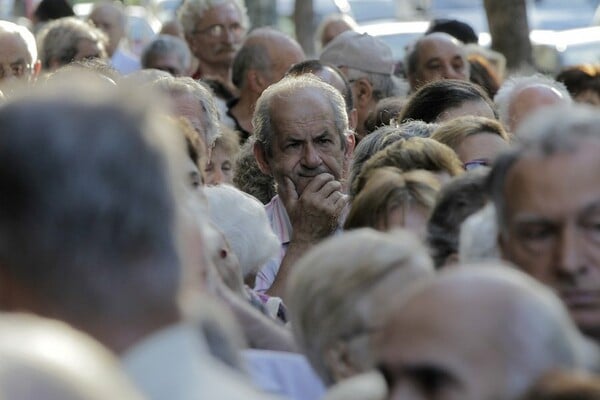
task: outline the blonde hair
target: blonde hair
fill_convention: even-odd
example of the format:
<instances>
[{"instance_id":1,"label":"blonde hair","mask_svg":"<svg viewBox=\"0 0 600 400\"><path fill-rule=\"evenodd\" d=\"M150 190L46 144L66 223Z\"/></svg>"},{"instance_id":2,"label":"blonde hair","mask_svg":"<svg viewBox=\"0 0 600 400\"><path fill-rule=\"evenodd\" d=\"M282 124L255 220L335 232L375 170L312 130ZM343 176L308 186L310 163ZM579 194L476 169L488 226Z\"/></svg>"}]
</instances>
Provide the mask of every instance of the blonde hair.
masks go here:
<instances>
[{"instance_id":1,"label":"blonde hair","mask_svg":"<svg viewBox=\"0 0 600 400\"><path fill-rule=\"evenodd\" d=\"M456 151L459 146L467 137L478 134L489 133L497 135L508 143L510 140L509 135L498 121L478 116L463 116L449 121L440 125L432 134L430 138L444 144Z\"/></svg>"}]
</instances>

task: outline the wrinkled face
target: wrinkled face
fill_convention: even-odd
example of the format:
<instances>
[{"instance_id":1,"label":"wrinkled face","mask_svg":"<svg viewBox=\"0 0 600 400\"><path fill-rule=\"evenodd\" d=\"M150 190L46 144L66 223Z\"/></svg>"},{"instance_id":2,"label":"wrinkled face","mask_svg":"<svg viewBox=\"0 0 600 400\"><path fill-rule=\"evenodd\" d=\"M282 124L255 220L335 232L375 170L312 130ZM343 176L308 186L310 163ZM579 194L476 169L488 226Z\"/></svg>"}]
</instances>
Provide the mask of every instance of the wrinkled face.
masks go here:
<instances>
[{"instance_id":1,"label":"wrinkled face","mask_svg":"<svg viewBox=\"0 0 600 400\"><path fill-rule=\"evenodd\" d=\"M226 151L218 144L212 149L210 162L206 166L205 171L206 181L208 185L215 185L223 183L233 185L233 170L234 164L231 155L226 153Z\"/></svg>"},{"instance_id":2,"label":"wrinkled face","mask_svg":"<svg viewBox=\"0 0 600 400\"><path fill-rule=\"evenodd\" d=\"M241 45L246 30L242 25L242 17L240 12L234 4L230 2L217 5L207 10L197 22L194 31L186 36L191 52L203 63L218 66L225 66L229 68L237 51Z\"/></svg>"},{"instance_id":3,"label":"wrinkled face","mask_svg":"<svg viewBox=\"0 0 600 400\"><path fill-rule=\"evenodd\" d=\"M590 336L600 337L600 175L599 140L587 139L580 142L575 151L560 153L546 157L530 156L517 161L507 174L504 191L506 200L506 227L501 231L500 246L504 257L537 279L553 288L562 299L579 327Z\"/></svg>"},{"instance_id":4,"label":"wrinkled face","mask_svg":"<svg viewBox=\"0 0 600 400\"><path fill-rule=\"evenodd\" d=\"M493 133L483 132L468 136L454 149L459 158L464 164L473 163L474 161L478 161L480 165L485 165L490 166L493 162L499 153L509 148L509 144L498 135Z\"/></svg>"},{"instance_id":5,"label":"wrinkled face","mask_svg":"<svg viewBox=\"0 0 600 400\"><path fill-rule=\"evenodd\" d=\"M384 329L376 342L380 369L388 382L390 390L390 400L420 399L425 400L474 400L503 398L504 388L502 382L506 382L506 369L502 363L502 357L494 351L493 342L481 338L488 332L482 326L485 322L485 318L479 310L461 308L459 313L452 312L458 310L450 305L441 307L419 296L397 312L393 322Z\"/></svg>"},{"instance_id":6,"label":"wrinkled face","mask_svg":"<svg viewBox=\"0 0 600 400\"><path fill-rule=\"evenodd\" d=\"M0 81L6 82L13 79L28 80L33 76L33 63L24 41L19 36L12 34L0 33Z\"/></svg>"},{"instance_id":7,"label":"wrinkled face","mask_svg":"<svg viewBox=\"0 0 600 400\"><path fill-rule=\"evenodd\" d=\"M103 5L105 6L100 6L93 10L89 17L95 26L105 32L109 40L108 45L106 50L109 56L113 55L125 33L123 20L122 19L123 17L117 9L110 5Z\"/></svg>"},{"instance_id":8,"label":"wrinkled face","mask_svg":"<svg viewBox=\"0 0 600 400\"><path fill-rule=\"evenodd\" d=\"M182 76L187 76L189 73L189 67L182 64L181 60L176 53L173 52L161 55L156 55L150 59L148 63L147 68L152 68L164 71L169 73L173 76L177 77Z\"/></svg>"},{"instance_id":9,"label":"wrinkled face","mask_svg":"<svg viewBox=\"0 0 600 400\"><path fill-rule=\"evenodd\" d=\"M470 68L464 51L459 42L447 35L443 34L432 34L420 41L418 52L417 66L414 74L409 77L411 88L415 90L426 83L446 79L469 80L470 72Z\"/></svg>"},{"instance_id":10,"label":"wrinkled face","mask_svg":"<svg viewBox=\"0 0 600 400\"><path fill-rule=\"evenodd\" d=\"M285 184L285 179L289 178L294 185L299 196L313 178L322 173L329 173L337 180L342 180L342 173L345 163L350 158L351 147L342 143L340 135L335 128L334 115L328 100L322 97L320 93L314 92L310 88L297 91L293 96L278 98L272 106L277 111L272 113L272 125L274 133L271 157L267 156L267 161L270 172L279 185Z\"/></svg>"},{"instance_id":11,"label":"wrinkled face","mask_svg":"<svg viewBox=\"0 0 600 400\"><path fill-rule=\"evenodd\" d=\"M456 107L450 108L444 111L437 117L435 122L440 123L444 122L463 116L479 116L495 120L496 118L492 109L488 103L482 100L475 100L471 101L466 101Z\"/></svg>"}]
</instances>

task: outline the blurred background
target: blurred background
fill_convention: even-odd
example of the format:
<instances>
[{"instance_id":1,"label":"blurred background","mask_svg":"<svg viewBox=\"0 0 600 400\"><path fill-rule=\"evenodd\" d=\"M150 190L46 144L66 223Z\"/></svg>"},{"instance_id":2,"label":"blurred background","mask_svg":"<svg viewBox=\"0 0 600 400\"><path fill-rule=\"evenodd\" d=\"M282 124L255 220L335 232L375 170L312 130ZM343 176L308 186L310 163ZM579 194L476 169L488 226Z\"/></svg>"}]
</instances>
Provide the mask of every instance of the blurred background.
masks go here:
<instances>
[{"instance_id":1,"label":"blurred background","mask_svg":"<svg viewBox=\"0 0 600 400\"><path fill-rule=\"evenodd\" d=\"M360 30L382 38L392 49L395 57L401 64L407 44L425 31L432 19L440 18L457 19L471 25L479 36L479 45L502 52L507 58L508 70L535 69L544 73L554 74L565 65L600 62L600 0L245 0L253 26L274 26L296 37L310 56L316 54L314 34L319 23L325 16L334 13L348 14L357 21ZM160 29L163 23L173 19L182 0L125 0L128 17L127 45L130 51L139 55L143 47ZM0 18L26 23L40 0L0 0ZM76 0L69 0L76 14L83 18L90 12L93 2Z\"/></svg>"}]
</instances>

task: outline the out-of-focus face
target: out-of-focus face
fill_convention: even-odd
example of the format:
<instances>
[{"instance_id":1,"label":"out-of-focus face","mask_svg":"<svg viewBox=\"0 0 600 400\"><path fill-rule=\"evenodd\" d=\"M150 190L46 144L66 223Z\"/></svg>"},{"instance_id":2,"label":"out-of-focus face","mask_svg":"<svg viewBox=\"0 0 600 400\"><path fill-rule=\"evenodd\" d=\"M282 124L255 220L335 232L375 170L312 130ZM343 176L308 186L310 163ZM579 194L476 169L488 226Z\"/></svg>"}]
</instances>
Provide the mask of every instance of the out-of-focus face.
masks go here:
<instances>
[{"instance_id":1,"label":"out-of-focus face","mask_svg":"<svg viewBox=\"0 0 600 400\"><path fill-rule=\"evenodd\" d=\"M276 108L276 112L272 112L272 125L274 133L271 157L267 156L267 161L270 172L279 186L284 185L289 178L295 186L296 191L300 196L308 184L318 175L325 173L331 174L337 180L341 180L345 163L349 159L352 148L348 145L344 146L341 138L335 127L333 111L328 100L324 98L321 94L310 89L302 89L287 97L280 97L272 107Z\"/></svg>"},{"instance_id":2,"label":"out-of-focus face","mask_svg":"<svg viewBox=\"0 0 600 400\"><path fill-rule=\"evenodd\" d=\"M475 100L473 101L466 101L459 105L459 106L448 109L443 112L436 118L436 122L439 123L445 122L462 116L479 116L495 120L496 118L492 109L488 103L482 100Z\"/></svg>"},{"instance_id":3,"label":"out-of-focus face","mask_svg":"<svg viewBox=\"0 0 600 400\"><path fill-rule=\"evenodd\" d=\"M386 219L380 223L381 230L390 230L396 228L403 228L412 232L420 238L424 240L428 218L430 211L428 208L410 199L409 201L394 205L388 211Z\"/></svg>"},{"instance_id":4,"label":"out-of-focus face","mask_svg":"<svg viewBox=\"0 0 600 400\"><path fill-rule=\"evenodd\" d=\"M600 95L597 91L590 89L589 90L585 90L581 92L574 97L574 101L581 103L587 104L598 107L600 106Z\"/></svg>"},{"instance_id":5,"label":"out-of-focus face","mask_svg":"<svg viewBox=\"0 0 600 400\"><path fill-rule=\"evenodd\" d=\"M446 34L442 33L433 33L422 39L419 43L417 63L415 73L408 77L413 91L426 83L446 79L469 80L470 74L470 68L462 45L457 40Z\"/></svg>"},{"instance_id":6,"label":"out-of-focus face","mask_svg":"<svg viewBox=\"0 0 600 400\"><path fill-rule=\"evenodd\" d=\"M233 2L226 2L209 8L197 22L194 32L186 36L191 51L200 61L209 65L230 67L236 53L239 49L246 31L245 27L242 24L242 15Z\"/></svg>"},{"instance_id":7,"label":"out-of-focus face","mask_svg":"<svg viewBox=\"0 0 600 400\"><path fill-rule=\"evenodd\" d=\"M472 306L459 303L460 308L450 300L428 290L427 296L419 294L409 299L404 307L394 313L393 323L388 322L376 342L376 346L380 367L390 387L390 400L422 399L427 400L474 400L502 398L507 373L502 354L496 353L490 333L490 320L473 300Z\"/></svg>"},{"instance_id":8,"label":"out-of-focus face","mask_svg":"<svg viewBox=\"0 0 600 400\"><path fill-rule=\"evenodd\" d=\"M467 166L476 161L481 165L485 165L490 166L493 162L499 153L509 148L509 144L497 134L486 132L482 132L468 136L454 149L460 160Z\"/></svg>"},{"instance_id":9,"label":"out-of-focus face","mask_svg":"<svg viewBox=\"0 0 600 400\"><path fill-rule=\"evenodd\" d=\"M77 44L77 51L73 59L74 61L93 58L106 58L106 53L103 44L97 41L86 39L80 39Z\"/></svg>"},{"instance_id":10,"label":"out-of-focus face","mask_svg":"<svg viewBox=\"0 0 600 400\"><path fill-rule=\"evenodd\" d=\"M28 51L25 43L20 37L15 34L4 33L0 32L0 81L5 83L10 80L17 79L28 81L32 78L34 71L33 62Z\"/></svg>"},{"instance_id":11,"label":"out-of-focus face","mask_svg":"<svg viewBox=\"0 0 600 400\"><path fill-rule=\"evenodd\" d=\"M587 139L580 142L575 151L559 153L545 158L531 155L519 160L511 167L506 178L504 192L506 205L505 226L501 231L500 246L504 258L510 261L535 278L553 288L562 299L579 327L586 333L596 338L600 338L600 173L600 156L600 140Z\"/></svg>"},{"instance_id":12,"label":"out-of-focus face","mask_svg":"<svg viewBox=\"0 0 600 400\"><path fill-rule=\"evenodd\" d=\"M107 4L105 5L97 6L92 12L89 17L95 26L105 32L109 40L106 50L110 58L113 55L125 33L123 19L122 21L123 16L117 8L111 5Z\"/></svg>"},{"instance_id":13,"label":"out-of-focus face","mask_svg":"<svg viewBox=\"0 0 600 400\"><path fill-rule=\"evenodd\" d=\"M205 170L206 181L208 185L215 185L224 183L233 185L233 172L234 163L230 154L229 154L218 144L212 149L211 158L208 164L206 165Z\"/></svg>"},{"instance_id":14,"label":"out-of-focus face","mask_svg":"<svg viewBox=\"0 0 600 400\"><path fill-rule=\"evenodd\" d=\"M188 66L183 65L180 59L175 52L165 54L161 55L156 55L150 59L146 67L161 70L169 73L173 76L177 77L182 76L188 76L190 71Z\"/></svg>"}]
</instances>

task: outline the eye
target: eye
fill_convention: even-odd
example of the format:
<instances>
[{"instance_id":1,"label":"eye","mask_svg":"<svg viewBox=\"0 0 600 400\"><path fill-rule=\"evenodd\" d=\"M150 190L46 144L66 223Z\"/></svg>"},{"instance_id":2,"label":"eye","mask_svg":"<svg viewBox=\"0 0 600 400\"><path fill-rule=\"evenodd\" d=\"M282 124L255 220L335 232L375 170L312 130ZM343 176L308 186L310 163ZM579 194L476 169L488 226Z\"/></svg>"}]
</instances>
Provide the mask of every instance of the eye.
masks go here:
<instances>
[{"instance_id":1,"label":"eye","mask_svg":"<svg viewBox=\"0 0 600 400\"><path fill-rule=\"evenodd\" d=\"M550 239L554 234L554 229L550 225L546 224L526 224L528 225L521 226L518 231L520 236L523 240L532 241L542 241Z\"/></svg>"},{"instance_id":2,"label":"eye","mask_svg":"<svg viewBox=\"0 0 600 400\"><path fill-rule=\"evenodd\" d=\"M228 171L232 170L232 166L230 162L228 161L224 161L226 162L222 163L221 168L222 171Z\"/></svg>"}]
</instances>

